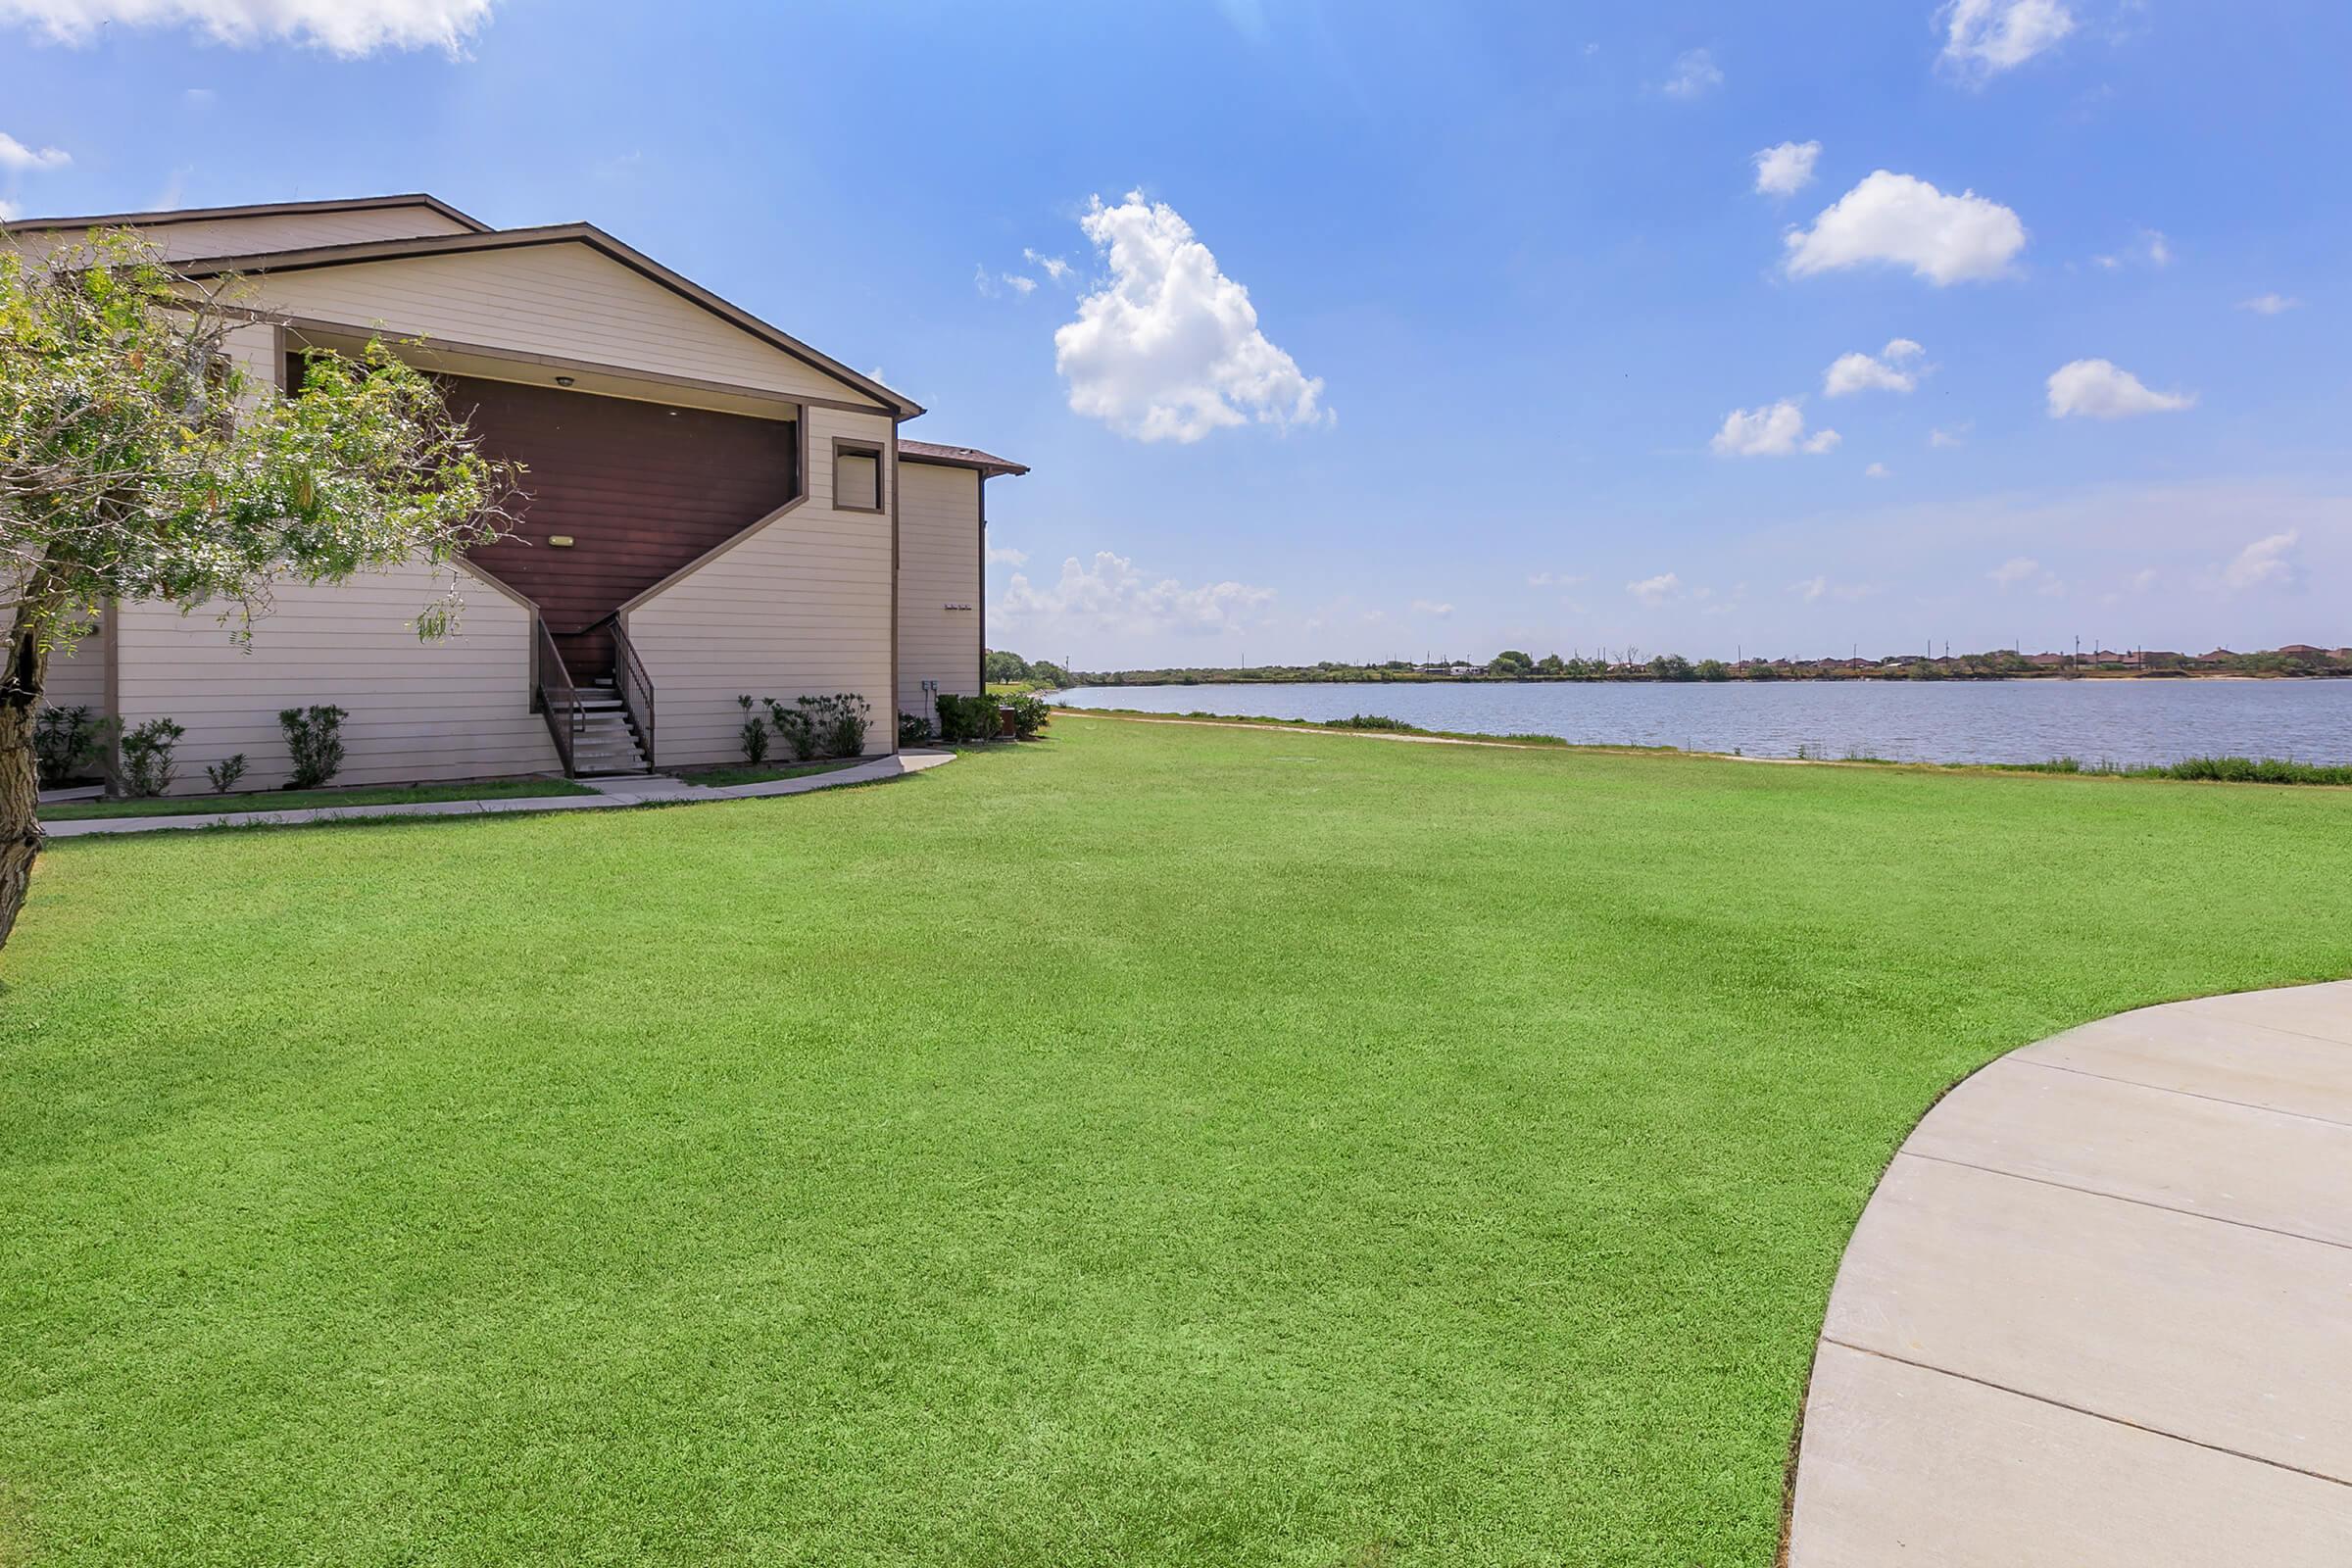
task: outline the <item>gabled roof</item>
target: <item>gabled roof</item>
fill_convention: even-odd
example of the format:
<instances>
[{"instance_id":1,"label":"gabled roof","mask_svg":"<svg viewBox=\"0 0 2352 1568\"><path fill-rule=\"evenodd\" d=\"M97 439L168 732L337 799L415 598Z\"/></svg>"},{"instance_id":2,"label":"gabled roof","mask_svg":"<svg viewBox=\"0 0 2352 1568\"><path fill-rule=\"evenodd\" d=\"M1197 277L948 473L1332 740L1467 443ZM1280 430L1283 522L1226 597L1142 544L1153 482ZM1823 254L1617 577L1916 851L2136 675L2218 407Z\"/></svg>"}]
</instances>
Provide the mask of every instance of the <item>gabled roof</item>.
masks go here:
<instances>
[{"instance_id":1,"label":"gabled roof","mask_svg":"<svg viewBox=\"0 0 2352 1568\"><path fill-rule=\"evenodd\" d=\"M1027 466L977 449L911 440L902 437L897 444L901 461L976 469L985 477L1000 475L1021 475L1030 471Z\"/></svg>"},{"instance_id":2,"label":"gabled roof","mask_svg":"<svg viewBox=\"0 0 2352 1568\"><path fill-rule=\"evenodd\" d=\"M924 413L921 406L787 334L589 223L576 222L536 227L368 241L246 255L212 257L174 265L177 271L194 278L228 272L267 274L356 264L566 243L581 243L783 352L876 399L901 421Z\"/></svg>"},{"instance_id":3,"label":"gabled roof","mask_svg":"<svg viewBox=\"0 0 2352 1568\"><path fill-rule=\"evenodd\" d=\"M283 215L320 214L416 207L424 207L475 233L489 232L489 226L428 194L419 192L382 196L67 217L19 219L0 223L0 232L32 232L68 228L144 226Z\"/></svg>"}]
</instances>

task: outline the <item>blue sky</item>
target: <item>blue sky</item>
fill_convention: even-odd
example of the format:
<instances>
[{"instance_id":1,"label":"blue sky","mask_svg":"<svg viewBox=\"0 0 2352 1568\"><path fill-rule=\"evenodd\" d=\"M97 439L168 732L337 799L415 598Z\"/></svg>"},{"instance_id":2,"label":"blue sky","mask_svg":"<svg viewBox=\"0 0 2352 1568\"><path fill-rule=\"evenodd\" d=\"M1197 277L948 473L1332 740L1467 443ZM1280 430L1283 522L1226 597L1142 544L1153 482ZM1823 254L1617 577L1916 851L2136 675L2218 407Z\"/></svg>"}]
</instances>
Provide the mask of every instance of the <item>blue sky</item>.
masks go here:
<instances>
[{"instance_id":1,"label":"blue sky","mask_svg":"<svg viewBox=\"0 0 2352 1568\"><path fill-rule=\"evenodd\" d=\"M428 189L499 226L587 219L931 408L908 434L988 447L1033 465L1030 477L992 482L991 640L1089 665L1618 649L1810 654L2087 642L2180 648L2352 642L2352 336L2342 259L2352 246L2352 7L2115 0L1435 7L1252 0L1086 7L856 4L615 6L507 0L0 0L0 202L33 215Z\"/></svg>"}]
</instances>

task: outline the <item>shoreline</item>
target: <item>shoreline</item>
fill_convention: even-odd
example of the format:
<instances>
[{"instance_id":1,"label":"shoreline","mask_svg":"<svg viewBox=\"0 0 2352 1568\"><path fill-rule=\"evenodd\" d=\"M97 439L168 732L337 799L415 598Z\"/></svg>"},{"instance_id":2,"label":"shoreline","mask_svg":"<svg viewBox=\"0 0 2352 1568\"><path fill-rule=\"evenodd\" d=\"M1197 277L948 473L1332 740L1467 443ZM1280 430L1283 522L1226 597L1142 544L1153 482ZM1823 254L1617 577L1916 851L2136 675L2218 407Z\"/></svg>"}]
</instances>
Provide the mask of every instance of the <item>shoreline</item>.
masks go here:
<instances>
[{"instance_id":1,"label":"shoreline","mask_svg":"<svg viewBox=\"0 0 2352 1568\"><path fill-rule=\"evenodd\" d=\"M2181 683L2186 682L2284 682L2352 679L2352 669L2321 672L2158 671L2096 670L2082 672L2017 672L1994 675L1945 675L1923 679L1899 672L1881 674L1859 671L1790 675L1762 680L1740 675L1718 681L1672 679L1647 673L1599 676L1478 676L1399 675L1322 678L1297 675L1274 677L1225 676L1194 678L1090 680L1040 693L1050 698L1061 691L1200 686L1364 686L1453 685L1488 686L1637 684L1677 685L1765 685L1869 683L1899 685L1984 684L2075 681Z\"/></svg>"},{"instance_id":2,"label":"shoreline","mask_svg":"<svg viewBox=\"0 0 2352 1568\"><path fill-rule=\"evenodd\" d=\"M1055 704L1054 717L1097 718L1119 722L1217 728L1264 729L1285 733L1472 748L1673 759L1792 766L1853 767L2026 777L2234 784L2269 784L2278 788L2352 788L2352 765L2309 764L2267 759L2182 759L2171 763L2142 766L2084 765L2070 758L2022 762L1910 760L1855 755L1842 758L1767 756L1662 745L1589 743L1534 734L1505 735L1429 730L1398 722L1361 727L1341 722L1203 712L1168 713L1137 710L1072 708ZM2213 765L2237 760L2250 764L2245 776ZM2280 776L2257 776L2264 768L2277 768Z\"/></svg>"}]
</instances>

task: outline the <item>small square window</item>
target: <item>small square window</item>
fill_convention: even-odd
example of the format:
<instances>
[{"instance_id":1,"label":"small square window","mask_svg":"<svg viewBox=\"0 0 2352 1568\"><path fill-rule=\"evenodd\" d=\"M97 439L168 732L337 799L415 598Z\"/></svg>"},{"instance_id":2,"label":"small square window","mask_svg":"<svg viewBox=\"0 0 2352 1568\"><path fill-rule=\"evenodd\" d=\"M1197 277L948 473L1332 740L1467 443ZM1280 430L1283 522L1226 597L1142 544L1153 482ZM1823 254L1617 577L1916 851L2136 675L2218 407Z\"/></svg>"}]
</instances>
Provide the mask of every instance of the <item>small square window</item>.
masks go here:
<instances>
[{"instance_id":1,"label":"small square window","mask_svg":"<svg viewBox=\"0 0 2352 1568\"><path fill-rule=\"evenodd\" d=\"M876 512L883 510L881 484L881 453L878 448L836 442L834 452L834 504L837 510Z\"/></svg>"}]
</instances>

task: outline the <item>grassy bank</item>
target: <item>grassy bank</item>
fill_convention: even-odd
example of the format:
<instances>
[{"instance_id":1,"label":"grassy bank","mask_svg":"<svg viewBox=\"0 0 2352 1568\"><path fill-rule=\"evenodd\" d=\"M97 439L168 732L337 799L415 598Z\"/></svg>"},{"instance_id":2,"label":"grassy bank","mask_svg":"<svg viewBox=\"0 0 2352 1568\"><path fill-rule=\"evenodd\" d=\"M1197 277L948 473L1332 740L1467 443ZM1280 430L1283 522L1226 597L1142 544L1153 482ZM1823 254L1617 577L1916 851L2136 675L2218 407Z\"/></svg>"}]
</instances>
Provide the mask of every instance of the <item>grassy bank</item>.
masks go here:
<instances>
[{"instance_id":1,"label":"grassy bank","mask_svg":"<svg viewBox=\"0 0 2352 1568\"><path fill-rule=\"evenodd\" d=\"M1812 754L1801 744L1794 758L1760 760L1848 763L1952 771L2027 772L2177 781L2352 786L2352 765L2317 764L2281 759L2231 757L2198 757L2164 764L2127 766L2108 761L2088 764L2070 757L2035 762L1988 763L1904 761L1853 753L1840 757ZM1199 710L1174 713L1134 710L1090 708L1057 710L1066 713L1164 722L1190 722L1393 734L1524 748L1548 747L1606 753L1641 752L1679 753L1673 746L1583 745L1544 733L1485 733L1428 729L1384 715L1359 714L1323 720L1221 714ZM1733 754L1691 753L1695 756L1740 756Z\"/></svg>"},{"instance_id":2,"label":"grassy bank","mask_svg":"<svg viewBox=\"0 0 2352 1568\"><path fill-rule=\"evenodd\" d=\"M494 799L527 799L594 794L586 787L559 777L444 783L83 802L43 807L38 813L43 821L189 814L216 815L225 813Z\"/></svg>"},{"instance_id":3,"label":"grassy bank","mask_svg":"<svg viewBox=\"0 0 2352 1568\"><path fill-rule=\"evenodd\" d=\"M42 858L25 923L0 960L0 1559L52 1564L415 1563L1769 1565L1806 1360L1840 1250L1886 1158L1939 1090L1993 1055L2085 1018L2180 996L2352 973L2352 796L1905 769L1768 767L1706 759L1311 740L1294 731L1058 721L1048 744L992 748L890 788L675 809L67 842Z\"/></svg>"}]
</instances>

